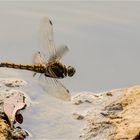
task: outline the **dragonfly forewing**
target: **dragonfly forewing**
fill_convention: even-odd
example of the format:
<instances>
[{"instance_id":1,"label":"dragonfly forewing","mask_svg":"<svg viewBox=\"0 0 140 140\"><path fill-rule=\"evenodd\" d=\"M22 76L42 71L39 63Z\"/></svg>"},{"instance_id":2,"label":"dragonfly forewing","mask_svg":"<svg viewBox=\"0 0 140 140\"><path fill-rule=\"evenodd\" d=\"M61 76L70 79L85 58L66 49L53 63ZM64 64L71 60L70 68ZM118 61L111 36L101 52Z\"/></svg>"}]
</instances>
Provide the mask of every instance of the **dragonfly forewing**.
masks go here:
<instances>
[{"instance_id":1,"label":"dragonfly forewing","mask_svg":"<svg viewBox=\"0 0 140 140\"><path fill-rule=\"evenodd\" d=\"M47 60L45 61L52 62L50 61L60 60L65 53L69 51L68 47L65 45L60 46L57 50L55 47L53 36L53 25L51 21L48 17L46 17L41 21L40 34L40 43L41 55Z\"/></svg>"},{"instance_id":2,"label":"dragonfly forewing","mask_svg":"<svg viewBox=\"0 0 140 140\"><path fill-rule=\"evenodd\" d=\"M41 54L45 57L46 61L49 60L50 56L55 55L56 53L55 44L54 46L53 31L53 26L51 21L48 17L44 17L42 21L41 20L40 33L40 44Z\"/></svg>"}]
</instances>

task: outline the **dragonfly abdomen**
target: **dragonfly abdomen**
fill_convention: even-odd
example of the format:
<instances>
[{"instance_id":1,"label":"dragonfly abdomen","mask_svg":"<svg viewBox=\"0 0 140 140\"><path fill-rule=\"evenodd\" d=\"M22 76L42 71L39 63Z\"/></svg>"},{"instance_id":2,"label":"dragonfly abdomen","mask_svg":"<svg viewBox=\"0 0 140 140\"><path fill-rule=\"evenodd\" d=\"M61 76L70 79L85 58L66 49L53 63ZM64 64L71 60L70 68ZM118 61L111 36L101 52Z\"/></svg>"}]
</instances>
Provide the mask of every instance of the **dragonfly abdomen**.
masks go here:
<instances>
[{"instance_id":1,"label":"dragonfly abdomen","mask_svg":"<svg viewBox=\"0 0 140 140\"><path fill-rule=\"evenodd\" d=\"M7 63L0 63L0 67L4 67L17 69L28 70L33 71L39 73L45 73L46 69L45 66L41 65L27 65L21 64Z\"/></svg>"}]
</instances>

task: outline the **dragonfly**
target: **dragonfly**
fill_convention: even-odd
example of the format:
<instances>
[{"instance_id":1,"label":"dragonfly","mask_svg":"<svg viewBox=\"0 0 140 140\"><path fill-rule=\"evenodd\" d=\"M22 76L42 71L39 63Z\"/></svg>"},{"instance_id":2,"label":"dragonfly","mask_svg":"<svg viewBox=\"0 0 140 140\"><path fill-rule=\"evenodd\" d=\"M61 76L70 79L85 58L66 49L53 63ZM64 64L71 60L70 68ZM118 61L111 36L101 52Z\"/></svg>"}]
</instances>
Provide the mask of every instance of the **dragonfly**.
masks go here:
<instances>
[{"instance_id":1,"label":"dragonfly","mask_svg":"<svg viewBox=\"0 0 140 140\"><path fill-rule=\"evenodd\" d=\"M75 68L71 66L67 66L61 63L60 60L63 56L65 54L69 51L69 48L65 45L62 46L58 48L55 47L53 35L53 26L52 22L48 17L44 17L41 21L40 30L40 51L36 52L33 56L33 64L20 64L10 63L4 62L0 63L0 67L4 67L17 69L28 70L34 72L33 76L34 76L39 73L40 74L39 79L40 82L44 89L47 90L47 93L54 97L58 98L65 101L69 101L71 100L71 96L70 92L59 80L69 76L70 77L72 77L75 73L76 72Z\"/></svg>"}]
</instances>

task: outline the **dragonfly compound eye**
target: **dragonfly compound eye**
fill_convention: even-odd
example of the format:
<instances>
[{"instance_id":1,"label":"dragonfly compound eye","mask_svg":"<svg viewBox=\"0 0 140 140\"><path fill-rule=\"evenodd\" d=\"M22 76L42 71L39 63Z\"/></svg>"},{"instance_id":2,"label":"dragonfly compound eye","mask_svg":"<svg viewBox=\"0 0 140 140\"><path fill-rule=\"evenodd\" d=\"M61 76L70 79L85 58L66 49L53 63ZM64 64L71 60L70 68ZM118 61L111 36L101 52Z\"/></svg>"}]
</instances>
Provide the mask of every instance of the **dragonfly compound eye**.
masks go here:
<instances>
[{"instance_id":1,"label":"dragonfly compound eye","mask_svg":"<svg viewBox=\"0 0 140 140\"><path fill-rule=\"evenodd\" d=\"M76 71L74 67L68 66L67 70L69 78L70 77L72 77L75 73Z\"/></svg>"}]
</instances>

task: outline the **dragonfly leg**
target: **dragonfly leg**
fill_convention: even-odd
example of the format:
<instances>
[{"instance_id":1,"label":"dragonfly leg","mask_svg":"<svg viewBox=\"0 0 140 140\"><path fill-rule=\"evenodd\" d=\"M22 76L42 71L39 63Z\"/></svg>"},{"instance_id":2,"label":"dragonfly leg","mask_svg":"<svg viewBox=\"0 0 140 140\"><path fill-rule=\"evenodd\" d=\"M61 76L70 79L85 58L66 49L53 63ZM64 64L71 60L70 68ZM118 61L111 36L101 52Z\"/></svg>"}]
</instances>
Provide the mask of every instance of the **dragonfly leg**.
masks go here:
<instances>
[{"instance_id":1,"label":"dragonfly leg","mask_svg":"<svg viewBox=\"0 0 140 140\"><path fill-rule=\"evenodd\" d=\"M34 72L33 77L35 77L37 73L35 73Z\"/></svg>"},{"instance_id":2,"label":"dragonfly leg","mask_svg":"<svg viewBox=\"0 0 140 140\"><path fill-rule=\"evenodd\" d=\"M39 76L39 79L42 75L41 73Z\"/></svg>"}]
</instances>

